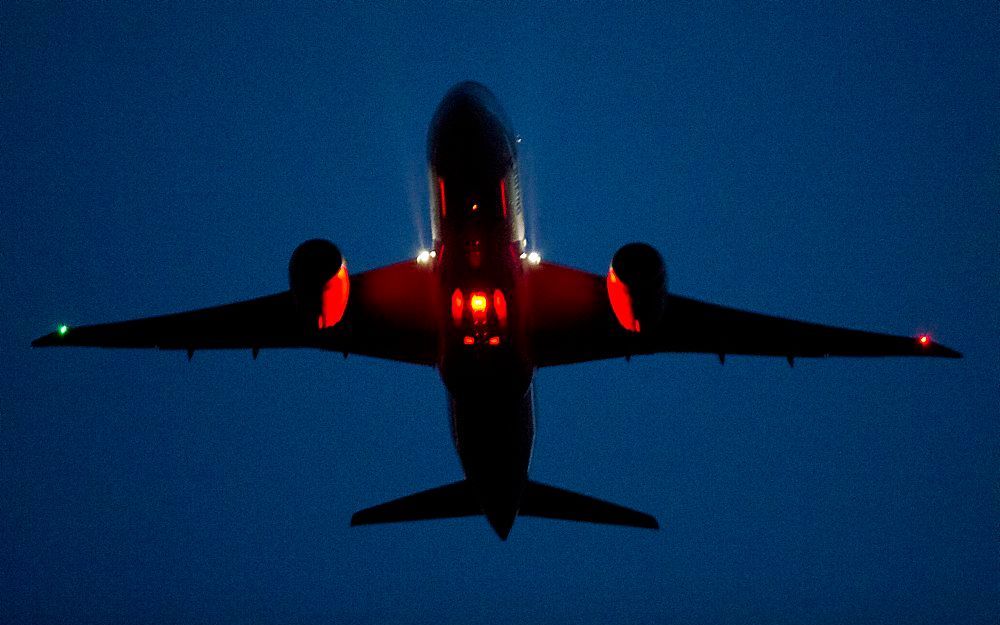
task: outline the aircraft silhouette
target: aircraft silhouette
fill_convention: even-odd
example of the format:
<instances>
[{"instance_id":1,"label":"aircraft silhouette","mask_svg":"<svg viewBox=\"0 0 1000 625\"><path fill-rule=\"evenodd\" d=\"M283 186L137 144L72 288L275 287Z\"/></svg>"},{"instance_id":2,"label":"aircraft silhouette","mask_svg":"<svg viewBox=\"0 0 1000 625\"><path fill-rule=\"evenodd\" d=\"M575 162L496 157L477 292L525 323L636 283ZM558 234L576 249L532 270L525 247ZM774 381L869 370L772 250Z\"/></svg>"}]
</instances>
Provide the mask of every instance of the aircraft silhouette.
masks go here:
<instances>
[{"instance_id":1,"label":"aircraft silhouette","mask_svg":"<svg viewBox=\"0 0 1000 625\"><path fill-rule=\"evenodd\" d=\"M413 259L349 276L343 255L332 242L316 239L303 242L290 256L289 290L246 301L193 311L113 323L59 329L34 341L32 346L80 346L187 350L250 349L256 359L259 349L307 347L437 367L448 393L451 431L466 479L358 511L351 525L483 515L501 539L506 539L518 514L658 529L654 516L534 481L527 476L534 436L532 379L536 368L662 352L714 353L722 362L730 354L774 356L788 359L833 356L929 356L957 358L962 355L923 336L898 336L832 327L738 310L668 293L666 267L660 254L648 244L630 243L616 251L606 275L598 275L542 261L527 245L517 163L517 141L495 97L479 83L463 82L449 90L433 116L428 139L428 151L433 247Z\"/></svg>"}]
</instances>

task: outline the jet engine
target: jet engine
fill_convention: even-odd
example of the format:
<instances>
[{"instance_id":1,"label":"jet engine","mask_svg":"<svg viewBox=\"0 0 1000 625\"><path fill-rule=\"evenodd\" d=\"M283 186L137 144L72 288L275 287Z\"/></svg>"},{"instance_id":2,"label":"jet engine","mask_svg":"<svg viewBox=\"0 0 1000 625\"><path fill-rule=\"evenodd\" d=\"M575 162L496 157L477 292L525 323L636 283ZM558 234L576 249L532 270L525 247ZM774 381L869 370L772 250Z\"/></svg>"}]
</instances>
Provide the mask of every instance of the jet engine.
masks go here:
<instances>
[{"instance_id":1,"label":"jet engine","mask_svg":"<svg viewBox=\"0 0 1000 625\"><path fill-rule=\"evenodd\" d=\"M347 306L349 295L349 279L345 261L340 251L332 242L322 239L314 239L303 242L295 249L289 262L289 278L290 290L305 323L321 330L332 327L341 321Z\"/></svg>"},{"instance_id":2,"label":"jet engine","mask_svg":"<svg viewBox=\"0 0 1000 625\"><path fill-rule=\"evenodd\" d=\"M615 254L606 280L609 302L617 320L624 329L637 333L652 327L662 318L667 298L667 275L664 262L658 251L649 245L642 243L630 243L620 248Z\"/></svg>"}]
</instances>

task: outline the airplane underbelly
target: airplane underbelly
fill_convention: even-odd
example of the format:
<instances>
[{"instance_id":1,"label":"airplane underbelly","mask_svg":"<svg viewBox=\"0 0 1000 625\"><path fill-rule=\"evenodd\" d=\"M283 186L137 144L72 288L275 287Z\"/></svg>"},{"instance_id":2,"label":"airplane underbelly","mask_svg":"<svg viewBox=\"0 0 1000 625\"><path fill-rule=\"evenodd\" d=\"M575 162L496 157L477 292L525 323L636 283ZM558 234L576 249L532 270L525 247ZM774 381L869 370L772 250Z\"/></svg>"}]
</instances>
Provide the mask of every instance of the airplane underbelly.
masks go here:
<instances>
[{"instance_id":1,"label":"airplane underbelly","mask_svg":"<svg viewBox=\"0 0 1000 625\"><path fill-rule=\"evenodd\" d=\"M519 397L496 398L487 402L450 397L450 413L453 438L465 475L472 485L488 517L510 517L511 522L518 508L527 479L534 438L533 393L530 384Z\"/></svg>"}]
</instances>

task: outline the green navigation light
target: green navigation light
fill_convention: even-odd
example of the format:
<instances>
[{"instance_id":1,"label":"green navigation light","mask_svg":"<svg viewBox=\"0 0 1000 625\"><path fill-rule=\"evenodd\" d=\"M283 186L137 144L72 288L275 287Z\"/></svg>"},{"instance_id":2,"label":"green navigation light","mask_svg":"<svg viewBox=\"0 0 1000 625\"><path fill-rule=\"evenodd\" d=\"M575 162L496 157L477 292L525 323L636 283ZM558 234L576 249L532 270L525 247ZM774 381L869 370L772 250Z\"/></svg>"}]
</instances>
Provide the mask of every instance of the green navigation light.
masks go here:
<instances>
[{"instance_id":1,"label":"green navigation light","mask_svg":"<svg viewBox=\"0 0 1000 625\"><path fill-rule=\"evenodd\" d=\"M59 335L62 336L66 335L69 329L67 325L63 325L59 326L58 331Z\"/></svg>"}]
</instances>

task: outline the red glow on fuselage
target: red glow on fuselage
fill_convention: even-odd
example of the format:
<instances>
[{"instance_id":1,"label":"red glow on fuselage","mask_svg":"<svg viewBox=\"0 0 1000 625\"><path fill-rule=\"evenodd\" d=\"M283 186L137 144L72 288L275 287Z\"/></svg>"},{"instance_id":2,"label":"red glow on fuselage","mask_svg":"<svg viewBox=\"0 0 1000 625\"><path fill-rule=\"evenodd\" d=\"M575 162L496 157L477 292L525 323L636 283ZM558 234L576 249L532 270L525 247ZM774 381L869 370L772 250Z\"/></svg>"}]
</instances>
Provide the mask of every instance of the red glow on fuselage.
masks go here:
<instances>
[{"instance_id":1,"label":"red glow on fuselage","mask_svg":"<svg viewBox=\"0 0 1000 625\"><path fill-rule=\"evenodd\" d=\"M501 327L505 327L507 323L507 306L505 298L502 292L498 288L494 292L494 308L497 319Z\"/></svg>"},{"instance_id":2,"label":"red glow on fuselage","mask_svg":"<svg viewBox=\"0 0 1000 625\"><path fill-rule=\"evenodd\" d=\"M640 327L639 321L635 318L633 309L631 296L627 287L618 277L612 267L609 271L606 281L608 296L612 309L619 324L625 329L632 332L640 332Z\"/></svg>"},{"instance_id":3,"label":"red glow on fuselage","mask_svg":"<svg viewBox=\"0 0 1000 625\"><path fill-rule=\"evenodd\" d=\"M320 314L317 320L317 325L320 330L332 327L341 321L347 306L349 295L349 280L346 263L342 263L337 273L326 282L323 288Z\"/></svg>"},{"instance_id":4,"label":"red glow on fuselage","mask_svg":"<svg viewBox=\"0 0 1000 625\"><path fill-rule=\"evenodd\" d=\"M446 208L445 187L445 183L443 178L439 178L440 205L441 211L441 216L446 218Z\"/></svg>"},{"instance_id":5,"label":"red glow on fuselage","mask_svg":"<svg viewBox=\"0 0 1000 625\"><path fill-rule=\"evenodd\" d=\"M451 314L455 325L457 326L461 325L464 305L463 296L460 289L456 288L452 294L451 303Z\"/></svg>"},{"instance_id":6,"label":"red glow on fuselage","mask_svg":"<svg viewBox=\"0 0 1000 625\"><path fill-rule=\"evenodd\" d=\"M500 190L501 198L502 214L505 219L508 211L505 185L505 180L501 178L500 183Z\"/></svg>"}]
</instances>

